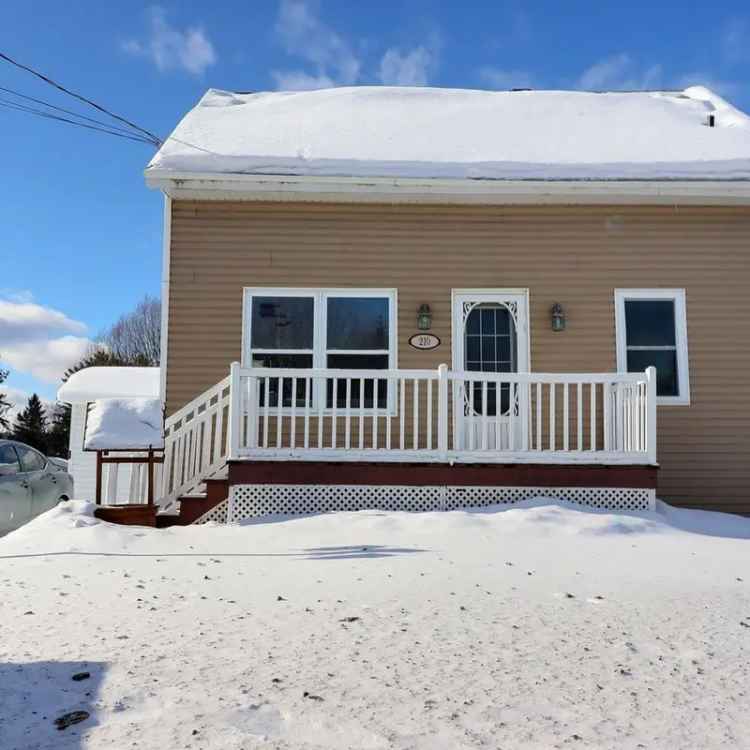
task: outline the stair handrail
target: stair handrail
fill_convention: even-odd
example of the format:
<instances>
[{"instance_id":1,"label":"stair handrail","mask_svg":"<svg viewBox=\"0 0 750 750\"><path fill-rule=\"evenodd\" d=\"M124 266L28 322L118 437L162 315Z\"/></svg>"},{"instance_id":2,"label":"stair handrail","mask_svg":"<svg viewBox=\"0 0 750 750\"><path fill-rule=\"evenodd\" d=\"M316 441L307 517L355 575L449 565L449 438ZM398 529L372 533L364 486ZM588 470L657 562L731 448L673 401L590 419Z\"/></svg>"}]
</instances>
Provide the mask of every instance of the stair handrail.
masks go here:
<instances>
[{"instance_id":1,"label":"stair handrail","mask_svg":"<svg viewBox=\"0 0 750 750\"><path fill-rule=\"evenodd\" d=\"M181 496L197 490L203 481L220 469L226 461L229 435L228 426L229 415L225 413L230 403L230 378L227 376L203 392L165 419L164 432L164 460L161 489L157 503L164 509Z\"/></svg>"}]
</instances>

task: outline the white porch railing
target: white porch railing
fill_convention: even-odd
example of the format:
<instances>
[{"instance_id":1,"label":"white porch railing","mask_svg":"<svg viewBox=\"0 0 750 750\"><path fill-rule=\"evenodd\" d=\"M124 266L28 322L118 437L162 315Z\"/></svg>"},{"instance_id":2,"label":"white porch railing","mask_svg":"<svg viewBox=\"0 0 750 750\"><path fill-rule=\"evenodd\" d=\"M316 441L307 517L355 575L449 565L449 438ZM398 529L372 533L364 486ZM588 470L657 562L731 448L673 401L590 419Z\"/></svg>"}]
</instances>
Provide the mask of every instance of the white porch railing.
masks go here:
<instances>
[{"instance_id":1,"label":"white porch railing","mask_svg":"<svg viewBox=\"0 0 750 750\"><path fill-rule=\"evenodd\" d=\"M230 399L230 378L228 376L166 419L164 432L165 448L161 479L161 490L158 494L158 504L164 508L177 498L197 489L201 483L224 465L227 455L227 411Z\"/></svg>"},{"instance_id":2,"label":"white porch railing","mask_svg":"<svg viewBox=\"0 0 750 750\"><path fill-rule=\"evenodd\" d=\"M642 373L567 374L450 372L445 365L433 370L242 369L236 362L230 369L229 388L228 456L232 459L518 463L656 464L656 374L653 367Z\"/></svg>"}]
</instances>

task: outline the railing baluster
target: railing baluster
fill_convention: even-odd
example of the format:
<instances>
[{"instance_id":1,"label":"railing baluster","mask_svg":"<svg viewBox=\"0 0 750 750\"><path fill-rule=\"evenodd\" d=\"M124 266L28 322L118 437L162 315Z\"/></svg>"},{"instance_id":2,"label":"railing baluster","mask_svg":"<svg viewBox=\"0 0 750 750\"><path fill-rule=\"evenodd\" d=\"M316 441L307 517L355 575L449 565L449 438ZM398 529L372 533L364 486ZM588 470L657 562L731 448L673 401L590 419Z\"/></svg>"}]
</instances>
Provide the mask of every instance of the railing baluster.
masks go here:
<instances>
[{"instance_id":1,"label":"railing baluster","mask_svg":"<svg viewBox=\"0 0 750 750\"><path fill-rule=\"evenodd\" d=\"M317 420L317 428L318 450L323 448L324 413L327 397L327 382L326 378L323 378L319 380L317 390L318 401Z\"/></svg>"},{"instance_id":2,"label":"railing baluster","mask_svg":"<svg viewBox=\"0 0 750 750\"><path fill-rule=\"evenodd\" d=\"M220 394L217 403L217 413L216 428L214 462L218 462L225 454L224 449L224 404Z\"/></svg>"},{"instance_id":3,"label":"railing baluster","mask_svg":"<svg viewBox=\"0 0 750 750\"><path fill-rule=\"evenodd\" d=\"M337 427L337 400L338 378L333 376L332 381L332 398L331 421L331 447L335 449L337 441L336 439Z\"/></svg>"},{"instance_id":4,"label":"railing baluster","mask_svg":"<svg viewBox=\"0 0 750 750\"><path fill-rule=\"evenodd\" d=\"M290 437L290 447L293 451L296 447L296 411L297 389L297 378L293 376L292 381L291 404L291 414Z\"/></svg>"},{"instance_id":5,"label":"railing baluster","mask_svg":"<svg viewBox=\"0 0 750 750\"><path fill-rule=\"evenodd\" d=\"M378 393L379 379L373 379L373 400L372 423L372 448L377 450L378 444L378 413L377 409L378 405Z\"/></svg>"},{"instance_id":6,"label":"railing baluster","mask_svg":"<svg viewBox=\"0 0 750 750\"><path fill-rule=\"evenodd\" d=\"M351 448L351 377L347 377L346 380L345 409L345 447L347 450Z\"/></svg>"},{"instance_id":7,"label":"railing baluster","mask_svg":"<svg viewBox=\"0 0 750 750\"><path fill-rule=\"evenodd\" d=\"M419 380L415 378L412 381L413 414L413 449L418 450L419 420Z\"/></svg>"},{"instance_id":8,"label":"railing baluster","mask_svg":"<svg viewBox=\"0 0 750 750\"><path fill-rule=\"evenodd\" d=\"M563 451L569 451L569 384L566 382L563 387Z\"/></svg>"},{"instance_id":9,"label":"railing baluster","mask_svg":"<svg viewBox=\"0 0 750 750\"><path fill-rule=\"evenodd\" d=\"M365 382L364 378L360 378L360 387L359 394L360 398L359 409L359 446L360 450L364 450L364 435L365 413Z\"/></svg>"},{"instance_id":10,"label":"railing baluster","mask_svg":"<svg viewBox=\"0 0 750 750\"><path fill-rule=\"evenodd\" d=\"M591 451L595 451L597 442L596 439L596 429L597 425L596 416L596 384L592 382L590 385L590 441Z\"/></svg>"},{"instance_id":11,"label":"railing baluster","mask_svg":"<svg viewBox=\"0 0 750 750\"><path fill-rule=\"evenodd\" d=\"M427 421L426 444L426 450L432 450L433 441L432 440L432 421L433 405L432 401L433 397L433 382L431 378L427 380Z\"/></svg>"},{"instance_id":12,"label":"railing baluster","mask_svg":"<svg viewBox=\"0 0 750 750\"><path fill-rule=\"evenodd\" d=\"M542 442L542 399L543 395L541 382L537 382L536 387L536 410L537 450L541 452L543 443Z\"/></svg>"},{"instance_id":13,"label":"railing baluster","mask_svg":"<svg viewBox=\"0 0 750 750\"><path fill-rule=\"evenodd\" d=\"M516 398L519 396L518 383L509 382L508 387L508 401L509 405L508 414L508 449L511 451L515 450L516 414Z\"/></svg>"},{"instance_id":14,"label":"railing baluster","mask_svg":"<svg viewBox=\"0 0 750 750\"><path fill-rule=\"evenodd\" d=\"M554 383L549 383L549 429L550 433L549 438L549 447L550 451L556 451L556 405L555 401L556 397L556 387Z\"/></svg>"},{"instance_id":15,"label":"railing baluster","mask_svg":"<svg viewBox=\"0 0 750 750\"><path fill-rule=\"evenodd\" d=\"M468 419L466 420L468 424L468 450L473 451L477 445L476 424L476 418L474 400L474 381L470 379L467 381L468 395Z\"/></svg>"},{"instance_id":16,"label":"railing baluster","mask_svg":"<svg viewBox=\"0 0 750 750\"><path fill-rule=\"evenodd\" d=\"M310 416L310 411L311 401L310 397L311 391L311 377L306 376L305 379L304 414L304 427L303 444L305 449L309 449Z\"/></svg>"},{"instance_id":17,"label":"railing baluster","mask_svg":"<svg viewBox=\"0 0 750 750\"><path fill-rule=\"evenodd\" d=\"M405 410L405 377L400 377L400 407L399 411L400 441L400 448L403 452L405 448L405 421L406 417Z\"/></svg>"},{"instance_id":18,"label":"railing baluster","mask_svg":"<svg viewBox=\"0 0 750 750\"><path fill-rule=\"evenodd\" d=\"M603 422L604 444L604 451L611 451L611 432L612 428L611 421L611 412L612 390L611 383L604 383L602 387L603 409Z\"/></svg>"},{"instance_id":19,"label":"railing baluster","mask_svg":"<svg viewBox=\"0 0 750 750\"><path fill-rule=\"evenodd\" d=\"M277 400L276 436L276 447L281 449L282 443L282 437L283 425L282 421L283 403L283 378L279 377L277 380L277 387L278 391Z\"/></svg>"},{"instance_id":20,"label":"railing baluster","mask_svg":"<svg viewBox=\"0 0 750 750\"><path fill-rule=\"evenodd\" d=\"M263 448L268 448L269 426L270 387L270 379L267 375L264 379L264 390L263 407L264 411L263 424Z\"/></svg>"},{"instance_id":21,"label":"railing baluster","mask_svg":"<svg viewBox=\"0 0 750 750\"><path fill-rule=\"evenodd\" d=\"M482 427L482 450L486 451L488 448L488 431L489 427L487 418L488 414L488 385L487 381L482 381L482 422L481 420Z\"/></svg>"},{"instance_id":22,"label":"railing baluster","mask_svg":"<svg viewBox=\"0 0 750 750\"><path fill-rule=\"evenodd\" d=\"M249 439L246 445L249 449L257 448L258 432L258 380L255 376L248 379L248 419ZM209 435L210 433L210 420L208 423Z\"/></svg>"},{"instance_id":23,"label":"railing baluster","mask_svg":"<svg viewBox=\"0 0 750 750\"><path fill-rule=\"evenodd\" d=\"M496 452L501 450L502 446L501 431L501 427L502 423L501 419L502 413L502 395L503 389L501 380L496 380L494 384L495 386L495 442L494 449Z\"/></svg>"},{"instance_id":24,"label":"railing baluster","mask_svg":"<svg viewBox=\"0 0 750 750\"><path fill-rule=\"evenodd\" d=\"M392 378L388 377L386 384L386 437L386 449L391 450L391 440L392 418L391 414L392 406L391 401L393 397L395 407L395 383Z\"/></svg>"}]
</instances>

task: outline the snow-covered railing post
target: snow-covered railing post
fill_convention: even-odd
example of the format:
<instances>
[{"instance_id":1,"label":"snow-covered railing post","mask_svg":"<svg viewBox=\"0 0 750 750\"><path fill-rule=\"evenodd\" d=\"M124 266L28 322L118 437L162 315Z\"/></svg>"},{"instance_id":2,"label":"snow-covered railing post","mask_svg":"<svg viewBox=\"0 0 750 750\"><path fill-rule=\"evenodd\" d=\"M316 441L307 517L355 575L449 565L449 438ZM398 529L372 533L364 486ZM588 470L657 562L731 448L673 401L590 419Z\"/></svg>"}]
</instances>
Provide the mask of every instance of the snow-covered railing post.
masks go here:
<instances>
[{"instance_id":1,"label":"snow-covered railing post","mask_svg":"<svg viewBox=\"0 0 750 750\"><path fill-rule=\"evenodd\" d=\"M230 365L229 391L229 418L227 428L228 432L227 441L227 460L237 459L239 455L240 443L240 438L242 431L243 414L241 408L241 394L240 363L234 362Z\"/></svg>"},{"instance_id":2,"label":"snow-covered railing post","mask_svg":"<svg viewBox=\"0 0 750 750\"><path fill-rule=\"evenodd\" d=\"M657 462L657 373L655 367L651 366L646 369L647 392L646 423L646 447L649 463L655 465Z\"/></svg>"},{"instance_id":3,"label":"snow-covered railing post","mask_svg":"<svg viewBox=\"0 0 750 750\"><path fill-rule=\"evenodd\" d=\"M448 369L446 364L441 364L438 368L438 449L441 460L446 460L448 449L448 427L449 423L448 414L449 405L448 396Z\"/></svg>"}]
</instances>

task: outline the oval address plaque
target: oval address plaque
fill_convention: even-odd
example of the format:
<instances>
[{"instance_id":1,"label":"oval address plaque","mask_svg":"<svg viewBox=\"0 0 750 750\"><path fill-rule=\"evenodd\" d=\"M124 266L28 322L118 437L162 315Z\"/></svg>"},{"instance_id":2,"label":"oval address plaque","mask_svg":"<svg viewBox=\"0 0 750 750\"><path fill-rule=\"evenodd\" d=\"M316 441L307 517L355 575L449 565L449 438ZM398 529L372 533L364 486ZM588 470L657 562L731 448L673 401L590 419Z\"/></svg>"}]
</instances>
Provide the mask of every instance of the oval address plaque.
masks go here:
<instances>
[{"instance_id":1,"label":"oval address plaque","mask_svg":"<svg viewBox=\"0 0 750 750\"><path fill-rule=\"evenodd\" d=\"M409 340L409 344L413 347L420 350L429 350L437 348L440 344L440 340L436 335L420 333L412 336Z\"/></svg>"}]
</instances>

